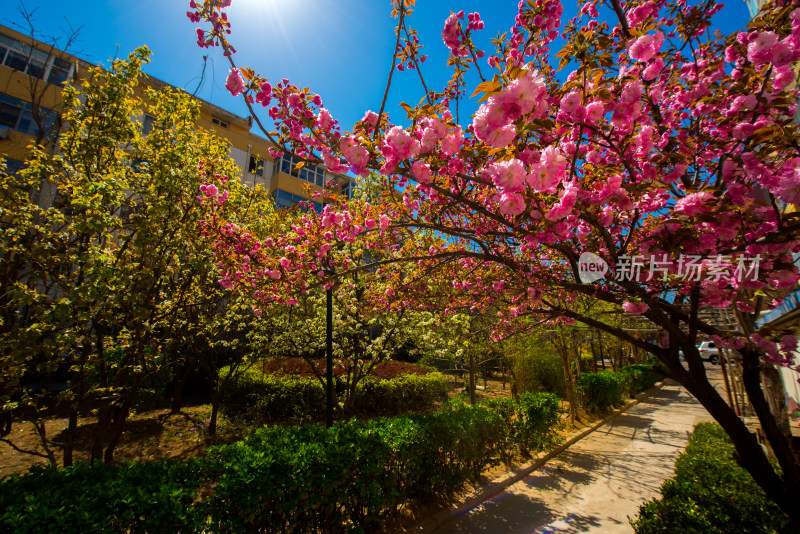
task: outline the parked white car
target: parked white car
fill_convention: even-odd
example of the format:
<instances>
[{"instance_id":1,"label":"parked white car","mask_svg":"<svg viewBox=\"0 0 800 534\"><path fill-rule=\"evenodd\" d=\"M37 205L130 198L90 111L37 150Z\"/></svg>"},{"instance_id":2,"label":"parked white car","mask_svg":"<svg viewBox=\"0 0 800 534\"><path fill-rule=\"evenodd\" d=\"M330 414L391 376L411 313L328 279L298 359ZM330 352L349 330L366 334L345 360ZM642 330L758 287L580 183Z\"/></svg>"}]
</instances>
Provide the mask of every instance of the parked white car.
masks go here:
<instances>
[{"instance_id":1,"label":"parked white car","mask_svg":"<svg viewBox=\"0 0 800 534\"><path fill-rule=\"evenodd\" d=\"M699 353L702 360L707 361L715 365L719 363L719 353L717 347L713 341L703 341L697 348Z\"/></svg>"}]
</instances>

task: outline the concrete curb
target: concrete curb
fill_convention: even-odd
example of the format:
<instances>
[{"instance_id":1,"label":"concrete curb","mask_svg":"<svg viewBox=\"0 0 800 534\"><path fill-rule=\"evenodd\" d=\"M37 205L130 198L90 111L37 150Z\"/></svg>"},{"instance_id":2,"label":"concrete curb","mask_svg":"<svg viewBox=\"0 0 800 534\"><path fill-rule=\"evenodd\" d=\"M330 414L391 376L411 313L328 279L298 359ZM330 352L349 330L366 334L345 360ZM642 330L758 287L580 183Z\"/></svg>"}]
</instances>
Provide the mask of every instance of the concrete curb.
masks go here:
<instances>
[{"instance_id":1,"label":"concrete curb","mask_svg":"<svg viewBox=\"0 0 800 534\"><path fill-rule=\"evenodd\" d=\"M588 427L575 432L561 444L541 457L532 460L515 469L504 474L502 479L493 481L479 488L464 500L457 504L439 512L408 528L406 532L422 533L433 532L454 518L454 511L459 510L467 511L483 502L499 496L509 487L523 479L574 444L593 432L614 418L653 395L671 380L659 382L653 387L635 396L633 400L621 408L614 410L601 420Z\"/></svg>"}]
</instances>

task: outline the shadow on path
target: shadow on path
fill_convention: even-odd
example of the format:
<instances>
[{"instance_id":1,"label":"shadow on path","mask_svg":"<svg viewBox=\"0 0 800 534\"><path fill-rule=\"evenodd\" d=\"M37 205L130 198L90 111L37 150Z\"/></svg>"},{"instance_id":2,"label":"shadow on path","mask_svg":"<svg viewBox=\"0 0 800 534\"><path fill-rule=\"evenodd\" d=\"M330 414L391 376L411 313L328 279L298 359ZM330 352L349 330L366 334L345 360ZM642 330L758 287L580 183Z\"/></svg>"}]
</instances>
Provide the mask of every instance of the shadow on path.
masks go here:
<instances>
[{"instance_id":1,"label":"shadow on path","mask_svg":"<svg viewBox=\"0 0 800 534\"><path fill-rule=\"evenodd\" d=\"M438 534L454 533L538 534L592 532L605 534L633 532L627 518L635 516L640 504L656 495L662 482L671 475L675 458L685 445L694 423L710 418L705 410L684 390L676 385L668 384L626 412L615 417L503 492L472 508L452 513L452 520L437 530Z\"/></svg>"}]
</instances>

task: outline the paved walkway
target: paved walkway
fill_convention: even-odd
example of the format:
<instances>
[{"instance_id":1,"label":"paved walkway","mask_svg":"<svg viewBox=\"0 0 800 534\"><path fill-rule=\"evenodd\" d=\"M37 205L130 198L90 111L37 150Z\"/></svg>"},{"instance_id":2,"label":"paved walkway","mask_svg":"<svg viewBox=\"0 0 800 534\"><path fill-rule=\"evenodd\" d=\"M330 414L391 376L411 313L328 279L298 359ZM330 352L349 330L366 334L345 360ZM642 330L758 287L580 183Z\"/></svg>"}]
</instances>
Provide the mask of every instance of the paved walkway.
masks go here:
<instances>
[{"instance_id":1,"label":"paved walkway","mask_svg":"<svg viewBox=\"0 0 800 534\"><path fill-rule=\"evenodd\" d=\"M490 533L495 534L530 534L591 532L604 534L633 532L627 518L635 516L641 503L657 495L662 481L672 476L675 457L685 446L690 431L697 422L710 419L709 414L680 386L668 385L622 414L617 416L505 491L473 508L451 512L454 518L437 530L436 534Z\"/></svg>"}]
</instances>

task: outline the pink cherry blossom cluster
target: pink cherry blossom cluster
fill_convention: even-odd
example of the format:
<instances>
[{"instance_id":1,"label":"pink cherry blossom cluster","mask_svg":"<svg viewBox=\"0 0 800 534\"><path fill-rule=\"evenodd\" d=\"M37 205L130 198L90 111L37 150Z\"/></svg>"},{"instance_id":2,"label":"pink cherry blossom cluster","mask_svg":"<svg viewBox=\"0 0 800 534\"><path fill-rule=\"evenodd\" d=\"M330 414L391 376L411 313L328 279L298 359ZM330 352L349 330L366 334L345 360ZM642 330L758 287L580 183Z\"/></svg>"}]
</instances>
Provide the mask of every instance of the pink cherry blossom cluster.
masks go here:
<instances>
[{"instance_id":1,"label":"pink cherry blossom cluster","mask_svg":"<svg viewBox=\"0 0 800 534\"><path fill-rule=\"evenodd\" d=\"M452 13L446 20L441 35L443 42L450 50L452 56L463 57L470 56L471 52L475 53L477 58L483 57L484 52L480 50L474 50L471 41L470 34L474 31L478 31L484 29L484 23L481 19L480 14L476 12L467 14L467 25L466 30L462 29L461 22L464 18L465 14L463 10L456 13Z\"/></svg>"},{"instance_id":2,"label":"pink cherry blossom cluster","mask_svg":"<svg viewBox=\"0 0 800 534\"><path fill-rule=\"evenodd\" d=\"M221 10L231 5L231 0L209 0L198 2L191 0L188 6L193 10L185 12L187 16L194 24L204 19L210 22L213 28L210 32L206 32L198 28L196 31L198 47L206 48L220 45L220 37L231 33L230 26L231 26L226 13ZM235 53L235 49L231 46L227 44L224 54L225 56Z\"/></svg>"},{"instance_id":3,"label":"pink cherry blossom cluster","mask_svg":"<svg viewBox=\"0 0 800 534\"><path fill-rule=\"evenodd\" d=\"M515 30L527 29L538 37L535 44L531 44L525 51L525 55L535 55L541 52L545 52L547 44L556 39L559 34L558 29L561 25L561 19L564 9L562 3L557 0L536 0L532 6L526 1L520 1L518 7L518 14L515 21ZM515 32L512 42L518 46L524 41L521 33ZM511 55L517 59L520 55L516 53ZM595 7L593 12L597 12Z\"/></svg>"},{"instance_id":4,"label":"pink cherry blossom cluster","mask_svg":"<svg viewBox=\"0 0 800 534\"><path fill-rule=\"evenodd\" d=\"M479 109L475 115L472 126L474 132L477 139L497 148L507 147L517 135L517 126L513 123L523 117L529 120L543 117L546 110L546 101L547 93L543 79L530 69L521 76L510 83L497 94L490 97Z\"/></svg>"},{"instance_id":5,"label":"pink cherry blossom cluster","mask_svg":"<svg viewBox=\"0 0 800 534\"><path fill-rule=\"evenodd\" d=\"M465 130L456 124L447 108L463 91L452 80L425 112L417 112L413 125L405 128L369 110L350 132L343 132L317 95L308 94L284 80L274 86L257 77L247 82L234 67L225 82L228 90L262 104L285 134L270 155L289 151L311 161L321 161L332 171L364 175L379 169L386 186L403 199L387 208L374 206L330 208L318 216L309 212L295 229L270 243L263 239L250 242L237 227L217 223L220 255L232 271L226 283L264 287L263 279L274 283L263 298L286 301L288 294L308 288L307 272L330 285L329 269L321 262L345 244L365 242L388 254L407 254L420 259L420 274L442 268L436 257L458 257L457 268L447 279L449 309L497 310L499 332L512 327L518 317L560 304L562 312L575 294L563 289L574 274L565 259L564 248L592 251L611 261L623 246L628 253L677 259L682 253L719 257L734 249L763 257L763 272L756 281L713 279L691 283L677 282L675 268L638 286L605 281L579 291L621 302L625 312L648 315L659 304L652 295L699 290L702 305L754 310L748 291L790 288L800 276L790 260L800 245L785 229L790 223L771 201L800 202L800 156L791 141L798 132L791 119L797 110L791 63L800 59L800 8L794 11L782 27L752 30L724 43L709 41L704 29L719 6L660 1L636 2L626 9L627 32L621 24L611 29L597 21L599 3L587 3L581 11L592 19L587 26L564 28L565 39L602 37L617 69L612 76L586 76L579 68L562 81L541 65L548 60L549 46L558 34L563 7L558 0L521 1L514 27L490 61L498 81ZM465 58L474 52L468 33L483 27L479 15L459 13L448 16L441 37L454 56ZM375 300L418 307L429 287L396 279ZM395 229L408 224L440 229L449 239L400 244L389 239ZM218 13L203 43L223 39ZM698 25L687 30L676 13L697 18ZM209 186L200 192L203 199L216 199L220 194ZM338 273L352 265L342 258L334 265ZM495 261L470 256L478 248ZM211 20L208 6L196 12ZM416 301L403 295L417 290ZM596 65L600 53L589 52ZM381 276L394 277L389 268Z\"/></svg>"}]
</instances>

